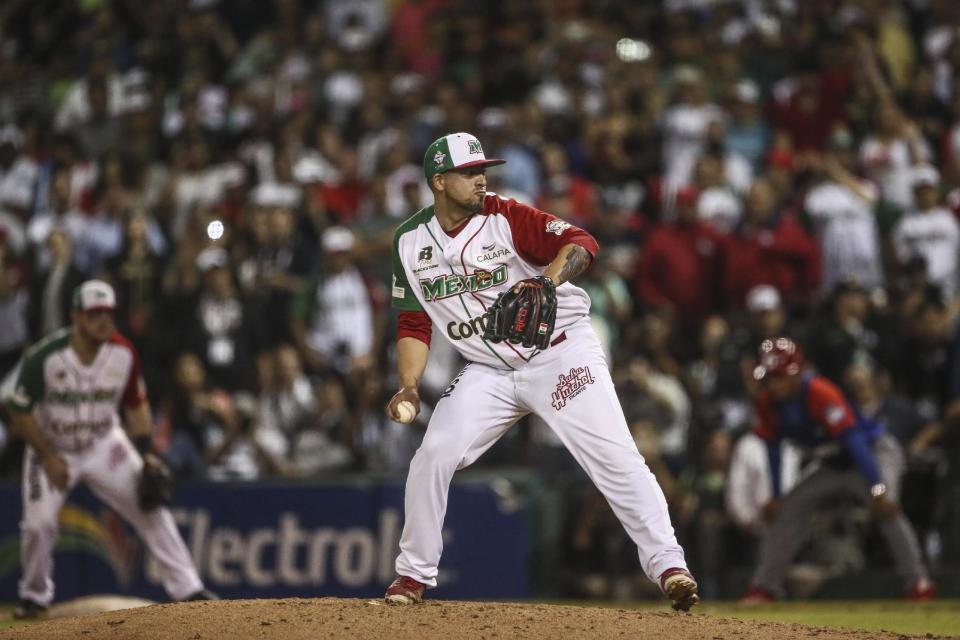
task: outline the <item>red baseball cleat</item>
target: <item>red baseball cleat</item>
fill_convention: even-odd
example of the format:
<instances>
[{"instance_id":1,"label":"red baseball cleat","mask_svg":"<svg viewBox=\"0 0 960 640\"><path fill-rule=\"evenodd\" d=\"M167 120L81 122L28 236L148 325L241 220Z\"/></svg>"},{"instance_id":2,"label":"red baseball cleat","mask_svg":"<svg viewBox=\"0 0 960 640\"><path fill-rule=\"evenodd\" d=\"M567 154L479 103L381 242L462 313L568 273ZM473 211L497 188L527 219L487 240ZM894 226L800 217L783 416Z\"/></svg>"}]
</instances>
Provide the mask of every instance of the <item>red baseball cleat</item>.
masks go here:
<instances>
[{"instance_id":1,"label":"red baseball cleat","mask_svg":"<svg viewBox=\"0 0 960 640\"><path fill-rule=\"evenodd\" d=\"M660 583L661 589L671 602L673 609L680 611L686 611L699 602L697 583L691 573L685 569L679 568L672 568L665 571L660 577Z\"/></svg>"},{"instance_id":2,"label":"red baseball cleat","mask_svg":"<svg viewBox=\"0 0 960 640\"><path fill-rule=\"evenodd\" d=\"M416 604L422 602L422 594L425 589L425 585L411 578L404 576L398 576L388 588L385 594L385 601L389 604L404 604L402 605Z\"/></svg>"},{"instance_id":3,"label":"red baseball cleat","mask_svg":"<svg viewBox=\"0 0 960 640\"><path fill-rule=\"evenodd\" d=\"M776 601L777 599L776 595L769 591L761 587L753 585L749 587L746 593L739 599L738 604L750 606L760 605Z\"/></svg>"},{"instance_id":4,"label":"red baseball cleat","mask_svg":"<svg viewBox=\"0 0 960 640\"><path fill-rule=\"evenodd\" d=\"M936 588L932 581L928 578L920 578L915 581L907 594L906 599L910 601L921 602L934 600L937 596Z\"/></svg>"}]
</instances>

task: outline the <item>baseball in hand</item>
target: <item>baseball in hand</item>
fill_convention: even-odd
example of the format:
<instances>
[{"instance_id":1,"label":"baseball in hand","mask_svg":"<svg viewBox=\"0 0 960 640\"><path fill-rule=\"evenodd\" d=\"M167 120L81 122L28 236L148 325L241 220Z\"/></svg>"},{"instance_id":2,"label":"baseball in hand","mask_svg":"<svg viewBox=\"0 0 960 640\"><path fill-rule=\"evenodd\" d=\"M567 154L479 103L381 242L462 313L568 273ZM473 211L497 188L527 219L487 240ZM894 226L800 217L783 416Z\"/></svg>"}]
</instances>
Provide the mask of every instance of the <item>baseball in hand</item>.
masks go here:
<instances>
[{"instance_id":1,"label":"baseball in hand","mask_svg":"<svg viewBox=\"0 0 960 640\"><path fill-rule=\"evenodd\" d=\"M414 404L409 401L405 400L398 403L396 407L396 414L397 416L396 421L405 424L411 423L416 416L416 409Z\"/></svg>"}]
</instances>

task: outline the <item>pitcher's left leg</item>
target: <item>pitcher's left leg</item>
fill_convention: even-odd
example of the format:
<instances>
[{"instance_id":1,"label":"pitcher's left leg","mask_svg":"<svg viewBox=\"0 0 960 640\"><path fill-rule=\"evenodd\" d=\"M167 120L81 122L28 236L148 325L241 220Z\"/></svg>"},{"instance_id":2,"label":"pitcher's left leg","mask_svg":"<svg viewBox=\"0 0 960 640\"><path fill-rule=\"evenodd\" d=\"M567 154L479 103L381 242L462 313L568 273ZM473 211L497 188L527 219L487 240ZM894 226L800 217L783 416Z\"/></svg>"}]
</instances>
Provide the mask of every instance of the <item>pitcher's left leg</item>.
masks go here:
<instances>
[{"instance_id":1,"label":"pitcher's left leg","mask_svg":"<svg viewBox=\"0 0 960 640\"><path fill-rule=\"evenodd\" d=\"M133 526L149 550L160 563L164 588L172 600L183 600L203 592L204 586L168 508L159 508L146 512L139 509L136 489L143 464L141 457L125 434L117 428L98 442L84 468L83 477L92 491Z\"/></svg>"},{"instance_id":2,"label":"pitcher's left leg","mask_svg":"<svg viewBox=\"0 0 960 640\"><path fill-rule=\"evenodd\" d=\"M684 552L677 542L662 490L646 464L629 432L601 347L591 332L577 331L564 343L544 352L521 371L520 399L550 426L608 501L616 515L637 547L642 568L651 581L661 583L666 573L673 569L686 570Z\"/></svg>"}]
</instances>

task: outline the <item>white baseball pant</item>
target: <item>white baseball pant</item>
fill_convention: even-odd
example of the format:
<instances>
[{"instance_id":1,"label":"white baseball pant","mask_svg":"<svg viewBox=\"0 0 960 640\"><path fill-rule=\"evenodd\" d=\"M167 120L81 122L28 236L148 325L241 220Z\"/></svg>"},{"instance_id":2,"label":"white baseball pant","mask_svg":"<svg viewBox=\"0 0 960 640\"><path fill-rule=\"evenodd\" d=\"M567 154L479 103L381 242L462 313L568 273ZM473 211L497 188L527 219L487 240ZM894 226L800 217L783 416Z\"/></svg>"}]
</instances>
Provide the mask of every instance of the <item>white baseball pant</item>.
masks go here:
<instances>
[{"instance_id":1,"label":"white baseball pant","mask_svg":"<svg viewBox=\"0 0 960 640\"><path fill-rule=\"evenodd\" d=\"M94 494L132 525L161 566L163 585L172 600L182 600L203 589L203 585L169 510L161 507L145 513L137 504L137 485L143 463L141 457L121 427L116 427L84 451L74 453L60 452L69 469L69 486L66 493L52 488L35 452L29 447L25 454L22 489L23 517L21 524L21 558L23 574L19 586L19 597L46 606L54 599L53 566L53 551L58 534L58 516L69 491L80 482L85 482Z\"/></svg>"},{"instance_id":2,"label":"white baseball pant","mask_svg":"<svg viewBox=\"0 0 960 640\"><path fill-rule=\"evenodd\" d=\"M411 461L405 491L405 519L395 571L434 588L443 544L441 533L453 473L472 464L523 416L534 412L553 430L605 497L638 549L642 569L654 583L669 568L686 568L683 550L676 541L663 492L647 466L629 432L600 344L588 322L582 321L565 330L566 339L550 347L516 371L502 370L470 362L454 381L437 404L420 447Z\"/></svg>"}]
</instances>

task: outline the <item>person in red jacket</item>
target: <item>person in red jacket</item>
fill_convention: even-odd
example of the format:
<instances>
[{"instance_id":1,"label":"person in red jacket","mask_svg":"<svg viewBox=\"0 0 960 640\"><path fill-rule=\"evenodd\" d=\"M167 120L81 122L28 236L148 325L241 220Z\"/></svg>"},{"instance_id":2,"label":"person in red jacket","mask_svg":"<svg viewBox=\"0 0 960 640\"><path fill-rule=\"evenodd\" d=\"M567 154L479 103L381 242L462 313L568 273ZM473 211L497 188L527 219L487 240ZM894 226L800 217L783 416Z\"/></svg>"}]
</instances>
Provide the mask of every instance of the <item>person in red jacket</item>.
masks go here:
<instances>
[{"instance_id":1,"label":"person in red jacket","mask_svg":"<svg viewBox=\"0 0 960 640\"><path fill-rule=\"evenodd\" d=\"M764 516L771 524L764 536L759 563L741 604L756 604L773 600L782 595L782 582L789 565L805 541L804 524L824 503L839 496L854 496L870 506L907 589L908 599L932 600L936 593L923 562L915 532L899 507L899 488L905 464L903 453L894 437L887 433L883 424L859 414L833 382L806 369L804 355L790 338L778 337L761 344L754 378L763 385L756 399L757 435L767 443L772 498L764 508ZM781 443L785 439L810 455L812 472L808 473L784 496L780 491L780 468Z\"/></svg>"},{"instance_id":2,"label":"person in red jacket","mask_svg":"<svg viewBox=\"0 0 960 640\"><path fill-rule=\"evenodd\" d=\"M781 293L789 306L811 302L819 284L822 270L820 252L814 240L792 214L776 215L773 193L769 184L764 178L754 182L747 198L743 222L730 237L724 277L724 289L727 301L738 307L744 304L747 292L760 283L772 285Z\"/></svg>"},{"instance_id":3,"label":"person in red jacket","mask_svg":"<svg viewBox=\"0 0 960 640\"><path fill-rule=\"evenodd\" d=\"M665 306L675 311L678 318L691 322L697 322L718 310L721 304L721 277L725 253L726 237L699 220L696 209L699 194L694 188L685 188L676 193L675 220L661 223L652 230L643 249L636 274L635 291L644 303L651 306Z\"/></svg>"}]
</instances>

